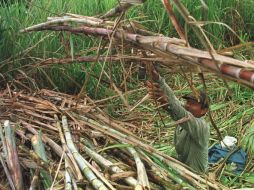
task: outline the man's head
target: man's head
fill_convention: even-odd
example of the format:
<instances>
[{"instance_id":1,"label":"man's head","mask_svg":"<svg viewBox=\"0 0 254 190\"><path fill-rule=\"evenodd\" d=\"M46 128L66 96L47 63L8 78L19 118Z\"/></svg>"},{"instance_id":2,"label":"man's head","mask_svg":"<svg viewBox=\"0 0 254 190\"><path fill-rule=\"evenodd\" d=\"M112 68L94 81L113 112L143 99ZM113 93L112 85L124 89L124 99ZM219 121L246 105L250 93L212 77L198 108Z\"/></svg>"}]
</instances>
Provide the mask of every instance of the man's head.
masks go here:
<instances>
[{"instance_id":1,"label":"man's head","mask_svg":"<svg viewBox=\"0 0 254 190\"><path fill-rule=\"evenodd\" d=\"M186 104L185 105L185 109L192 113L195 117L199 118L203 116L207 113L208 109L208 100L206 94L200 90L198 100L195 96L191 95L186 95L182 97L187 100Z\"/></svg>"}]
</instances>

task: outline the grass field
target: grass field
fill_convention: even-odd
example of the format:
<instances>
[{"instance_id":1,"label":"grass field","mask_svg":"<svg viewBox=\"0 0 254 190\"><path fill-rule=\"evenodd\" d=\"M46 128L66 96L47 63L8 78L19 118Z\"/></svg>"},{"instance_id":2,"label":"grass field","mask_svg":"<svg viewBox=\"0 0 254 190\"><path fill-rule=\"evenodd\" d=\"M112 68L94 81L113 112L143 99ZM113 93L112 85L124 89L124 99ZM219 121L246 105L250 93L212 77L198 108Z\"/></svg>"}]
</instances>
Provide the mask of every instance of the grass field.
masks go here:
<instances>
[{"instance_id":1,"label":"grass field","mask_svg":"<svg viewBox=\"0 0 254 190\"><path fill-rule=\"evenodd\" d=\"M91 63L74 64L70 65L45 67L36 67L36 63L46 58L56 57L57 58L63 58L70 55L63 44L72 45L75 53L82 55L86 49L93 47L97 47L100 41L98 38L69 35L65 33L55 32L37 32L21 34L19 30L38 23L46 21L47 17L62 15L67 12L85 15L99 15L104 13L116 4L117 0L71 0L67 1L61 0L30 0L31 4L26 4L27 1L23 0L17 1L13 0L12 3L7 4L0 1L0 85L5 86L6 82L21 77L23 82L32 89L41 88L47 88L70 93L75 94L79 92L86 78L86 72L90 72L92 76L86 88L86 92L96 98L100 98L114 94L108 87L108 85L100 84L97 92L98 96L95 95L98 78L102 68L101 64L96 64L93 68ZM206 20L204 28L211 41L215 48L219 50L224 48L254 40L254 0L206 0L208 7L208 11L204 11L201 5L200 1L183 0L183 2L193 16L198 20ZM231 99L226 99L226 95L229 90L221 80L217 79L213 76L208 75L207 79L208 92L212 103L211 108L216 123L222 131L224 135L230 135L237 136L241 139L244 130L251 125L249 123L253 118L254 111L253 106L253 101L254 95L252 90L232 82L228 83L232 94ZM132 8L125 18L134 19L138 21L150 30L172 37L177 37L177 34L169 20L167 14L159 0L148 0L145 4L141 6ZM187 94L190 90L186 81L182 76L175 74L170 80L173 88L176 90L176 95ZM241 59L254 59L254 52L253 47L246 46L236 51L234 55ZM203 49L197 38L188 25L185 26L183 20L179 14L177 15L182 25L188 32L188 38L192 46ZM114 79L117 84L120 77L116 73L120 66L115 67ZM129 87L131 89L140 85L134 78ZM166 143L172 139L168 139L164 142L157 146L162 150L167 147ZM197 88L203 88L198 80L197 76L194 80ZM139 94L128 97L131 101L136 102ZM121 100L110 103L118 105ZM234 32L230 31L229 26ZM146 109L144 106L140 109Z\"/></svg>"}]
</instances>

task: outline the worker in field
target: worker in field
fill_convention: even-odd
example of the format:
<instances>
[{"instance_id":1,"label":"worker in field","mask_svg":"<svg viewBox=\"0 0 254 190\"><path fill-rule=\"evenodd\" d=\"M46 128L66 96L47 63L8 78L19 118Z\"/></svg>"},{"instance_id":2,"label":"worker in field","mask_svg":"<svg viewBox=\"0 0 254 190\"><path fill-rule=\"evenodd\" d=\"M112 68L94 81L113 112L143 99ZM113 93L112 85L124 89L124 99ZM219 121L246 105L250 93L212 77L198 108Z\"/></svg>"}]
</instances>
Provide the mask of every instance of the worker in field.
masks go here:
<instances>
[{"instance_id":1,"label":"worker in field","mask_svg":"<svg viewBox=\"0 0 254 190\"><path fill-rule=\"evenodd\" d=\"M168 112L174 121L182 120L175 130L174 141L175 148L178 156L179 160L189 166L196 171L200 173L206 172L208 165L208 144L210 132L210 129L208 124L203 117L207 113L208 109L208 104L206 94L201 92L198 94L199 98L190 95L182 97L187 101L184 107L177 98L172 90L167 84L163 78L159 75L154 68L152 72L152 77L154 82L147 82L148 89L150 96L161 104L164 109Z\"/></svg>"}]
</instances>

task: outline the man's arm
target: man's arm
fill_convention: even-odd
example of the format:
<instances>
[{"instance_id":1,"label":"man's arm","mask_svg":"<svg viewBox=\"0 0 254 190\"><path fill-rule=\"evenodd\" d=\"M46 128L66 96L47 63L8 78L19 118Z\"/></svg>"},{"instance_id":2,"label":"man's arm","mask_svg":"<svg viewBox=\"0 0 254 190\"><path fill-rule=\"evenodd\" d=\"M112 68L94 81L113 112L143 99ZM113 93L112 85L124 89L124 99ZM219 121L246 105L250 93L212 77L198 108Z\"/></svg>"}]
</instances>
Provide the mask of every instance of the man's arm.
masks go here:
<instances>
[{"instance_id":1,"label":"man's arm","mask_svg":"<svg viewBox=\"0 0 254 190\"><path fill-rule=\"evenodd\" d=\"M166 108L167 112L171 115L172 119L176 121L185 117L189 117L190 119L189 120L185 122L180 124L181 127L188 132L197 143L201 145L205 140L206 142L206 137L204 137L204 135L209 134L209 127L207 123L202 119L195 118L195 117L182 106L180 102L174 94L172 90L165 81L165 79L161 77L160 76L158 81L162 90L166 96L168 100L168 105Z\"/></svg>"},{"instance_id":2,"label":"man's arm","mask_svg":"<svg viewBox=\"0 0 254 190\"><path fill-rule=\"evenodd\" d=\"M166 96L168 101L168 107L167 105L166 109L169 113L171 115L172 119L176 121L183 118L184 117L188 116L188 113L174 94L173 90L171 89L165 81L165 79L161 77L160 76L158 82L160 85L160 87L163 92Z\"/></svg>"}]
</instances>

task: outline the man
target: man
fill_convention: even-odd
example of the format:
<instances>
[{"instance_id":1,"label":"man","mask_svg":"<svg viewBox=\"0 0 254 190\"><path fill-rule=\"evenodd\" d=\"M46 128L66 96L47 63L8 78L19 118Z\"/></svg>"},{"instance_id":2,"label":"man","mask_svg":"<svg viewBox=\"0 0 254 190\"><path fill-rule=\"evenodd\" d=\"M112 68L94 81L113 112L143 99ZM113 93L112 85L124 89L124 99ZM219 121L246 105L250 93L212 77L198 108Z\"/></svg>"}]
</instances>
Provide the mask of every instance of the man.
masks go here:
<instances>
[{"instance_id":1,"label":"man","mask_svg":"<svg viewBox=\"0 0 254 190\"><path fill-rule=\"evenodd\" d=\"M178 155L179 160L192 168L196 171L200 173L206 172L208 164L208 144L210 132L209 126L202 116L206 114L208 110L208 106L207 99L205 94L201 92L199 95L199 101L193 96L184 96L187 102L184 108L178 99L177 99L172 90L166 83L164 79L154 70L152 70L153 79L156 83L147 82L149 93L152 97L158 101L167 112L171 115L172 119L176 121L181 119L186 118L185 122L183 122L177 126L175 130L174 141L176 151Z\"/></svg>"}]
</instances>

